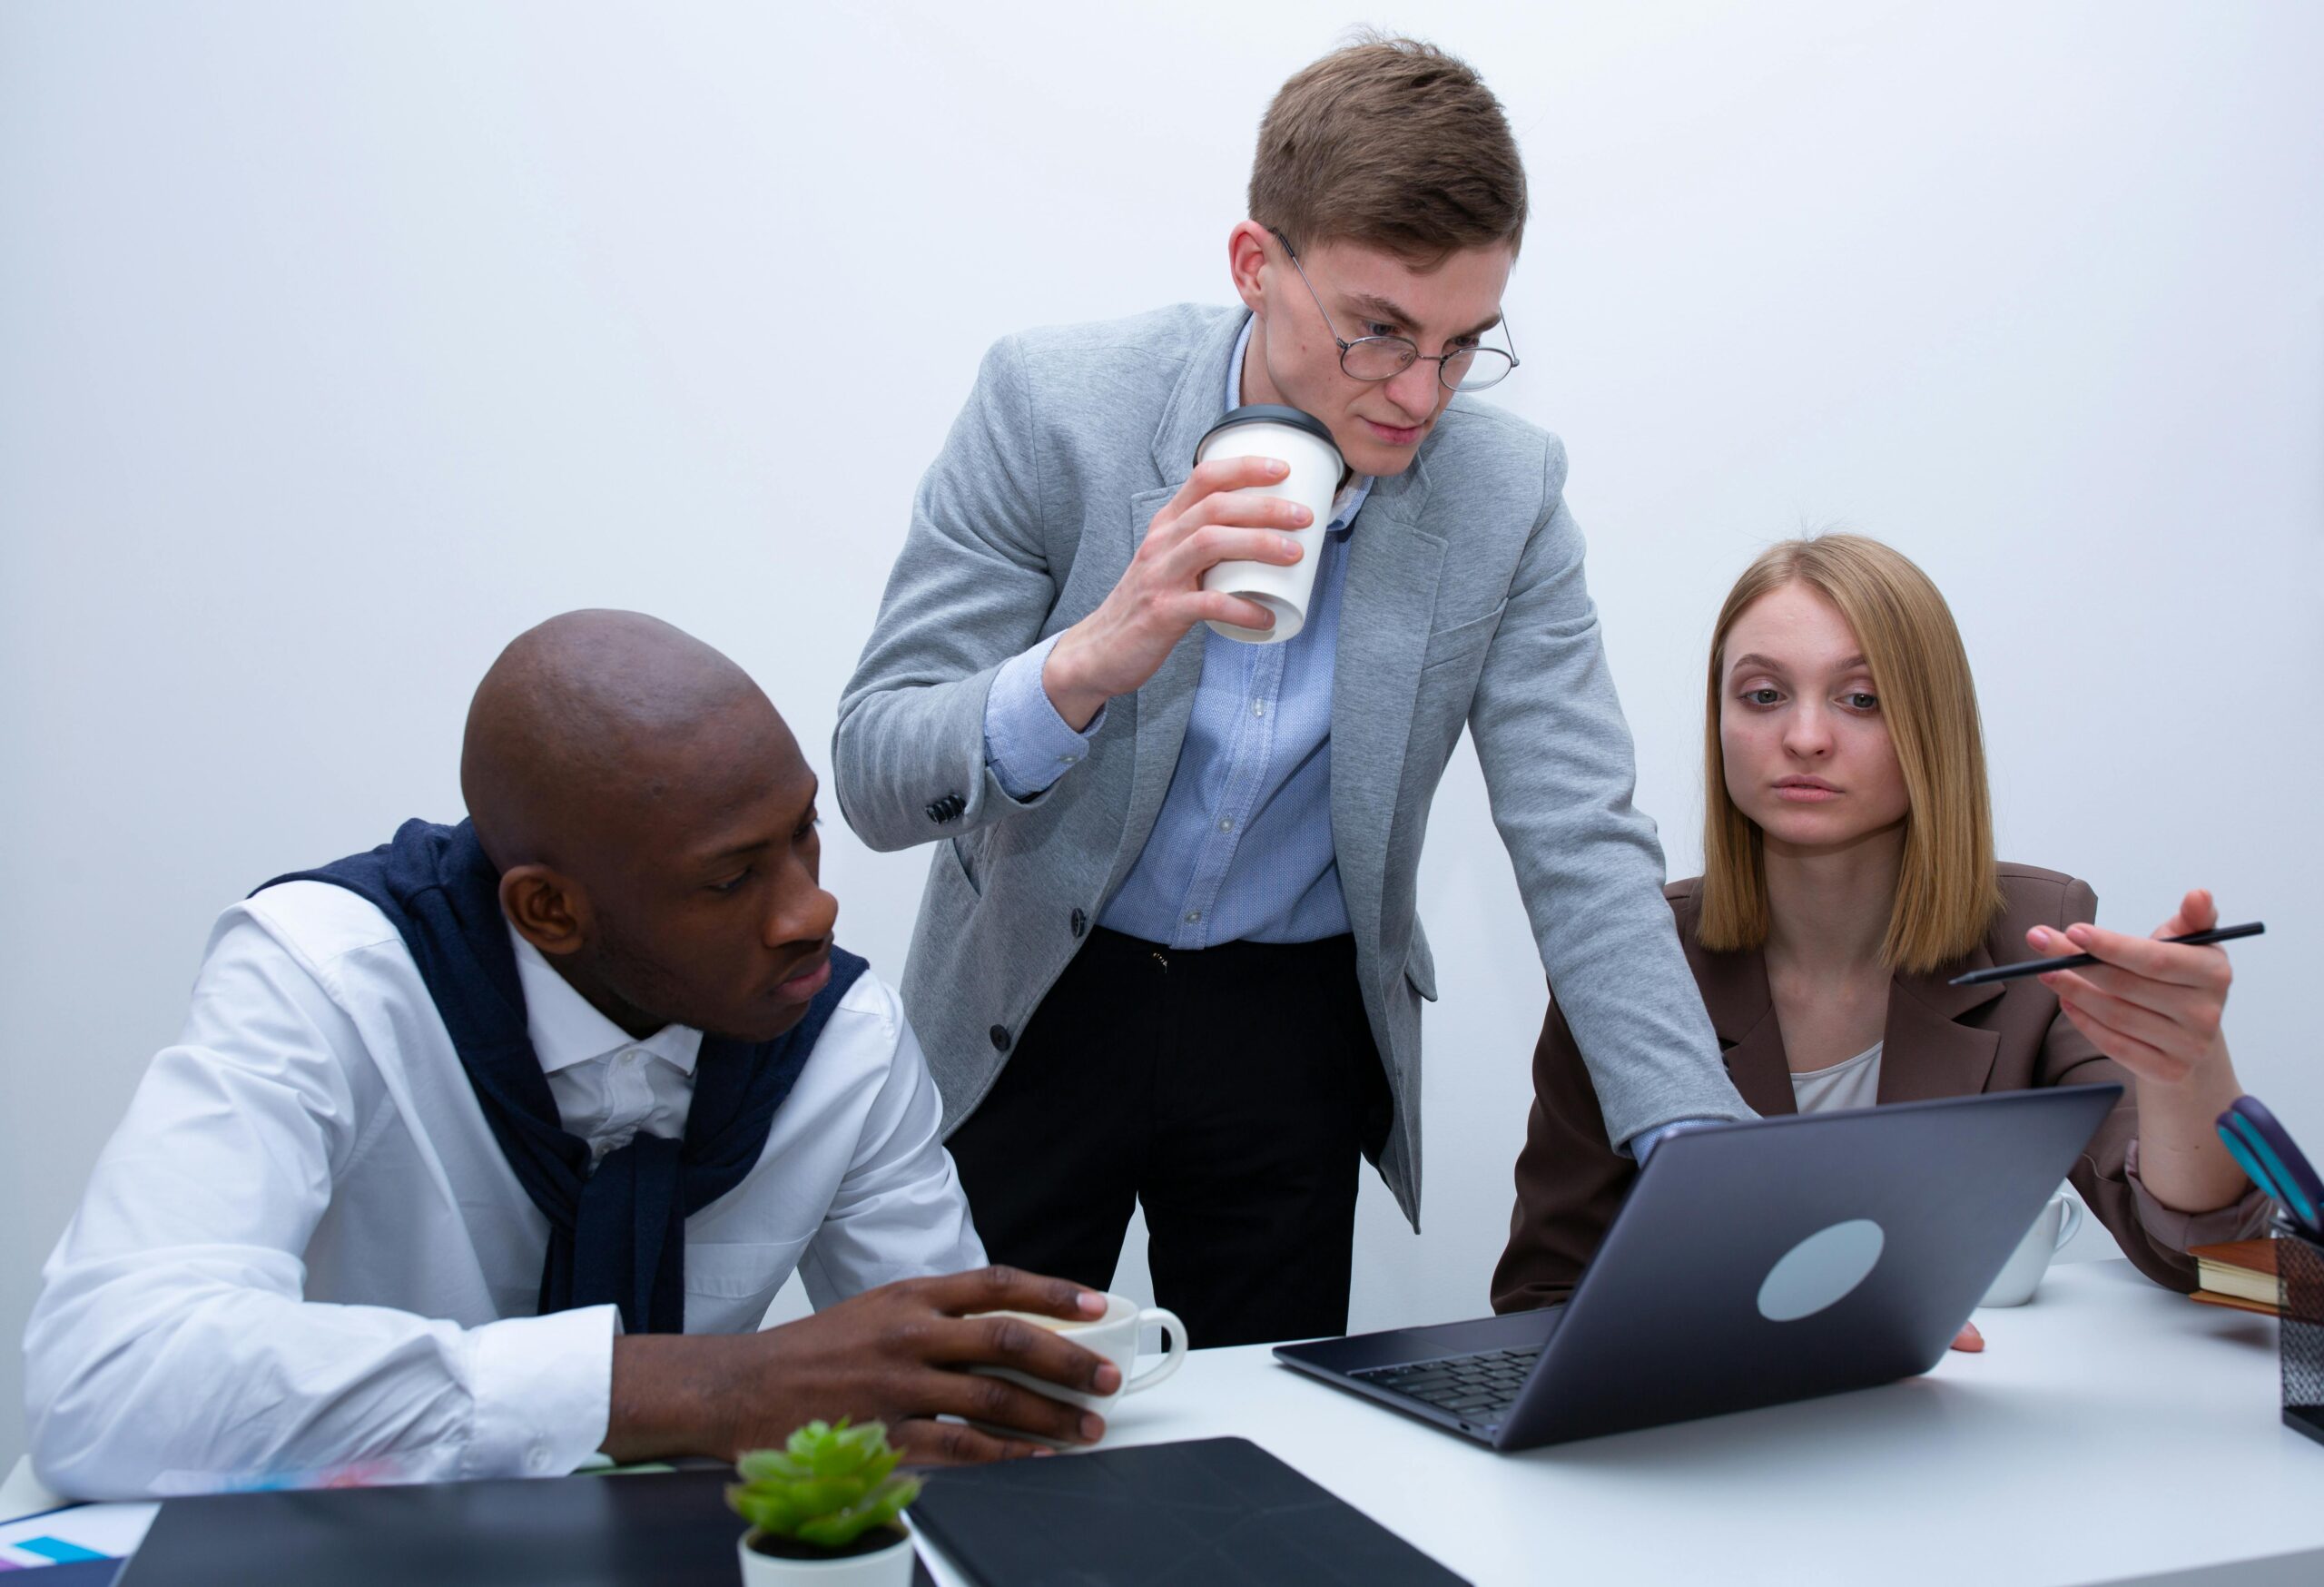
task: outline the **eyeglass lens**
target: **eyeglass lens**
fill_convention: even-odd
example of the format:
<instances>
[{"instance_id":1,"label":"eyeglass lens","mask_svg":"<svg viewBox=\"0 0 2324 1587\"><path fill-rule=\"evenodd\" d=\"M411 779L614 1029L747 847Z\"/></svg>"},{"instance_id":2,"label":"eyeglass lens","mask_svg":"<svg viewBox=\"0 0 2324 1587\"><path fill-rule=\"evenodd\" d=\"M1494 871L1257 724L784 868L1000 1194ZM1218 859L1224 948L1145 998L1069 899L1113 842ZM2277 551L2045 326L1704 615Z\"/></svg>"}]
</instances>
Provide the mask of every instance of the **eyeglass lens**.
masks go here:
<instances>
[{"instance_id":1,"label":"eyeglass lens","mask_svg":"<svg viewBox=\"0 0 2324 1587\"><path fill-rule=\"evenodd\" d=\"M1409 367L1419 357L1417 346L1403 338L1369 337L1349 343L1342 356L1344 372L1359 380L1388 380ZM1509 373L1512 364L1507 355L1495 348L1472 348L1446 357L1439 366L1441 383L1452 389L1478 389L1496 384Z\"/></svg>"}]
</instances>

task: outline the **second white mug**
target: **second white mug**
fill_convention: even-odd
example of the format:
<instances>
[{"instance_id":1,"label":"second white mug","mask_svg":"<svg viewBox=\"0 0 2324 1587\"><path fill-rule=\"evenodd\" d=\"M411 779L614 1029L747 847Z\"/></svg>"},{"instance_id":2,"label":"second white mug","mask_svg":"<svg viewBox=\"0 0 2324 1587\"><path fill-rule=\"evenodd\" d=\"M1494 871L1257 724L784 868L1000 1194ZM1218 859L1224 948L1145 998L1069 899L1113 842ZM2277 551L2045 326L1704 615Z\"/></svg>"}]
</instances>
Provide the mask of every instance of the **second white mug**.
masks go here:
<instances>
[{"instance_id":1,"label":"second white mug","mask_svg":"<svg viewBox=\"0 0 2324 1587\"><path fill-rule=\"evenodd\" d=\"M2025 1304L2033 1297L2054 1255L2078 1231L2084 1209L2079 1200L2062 1192L2051 1198L1979 1302L1980 1306L2009 1306Z\"/></svg>"}]
</instances>

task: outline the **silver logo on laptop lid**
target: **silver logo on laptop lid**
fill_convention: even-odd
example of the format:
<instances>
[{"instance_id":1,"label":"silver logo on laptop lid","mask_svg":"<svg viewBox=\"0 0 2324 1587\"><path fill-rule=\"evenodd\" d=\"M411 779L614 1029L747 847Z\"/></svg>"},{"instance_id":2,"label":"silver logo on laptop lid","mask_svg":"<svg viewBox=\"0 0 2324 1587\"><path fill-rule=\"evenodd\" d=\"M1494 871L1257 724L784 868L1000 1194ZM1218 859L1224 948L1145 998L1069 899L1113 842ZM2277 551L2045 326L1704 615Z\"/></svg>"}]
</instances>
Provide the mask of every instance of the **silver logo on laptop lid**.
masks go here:
<instances>
[{"instance_id":1,"label":"silver logo on laptop lid","mask_svg":"<svg viewBox=\"0 0 2324 1587\"><path fill-rule=\"evenodd\" d=\"M1778 1323L1801 1319L1828 1308L1856 1288L1874 1269L1885 1246L1885 1233L1876 1222L1860 1218L1832 1225L1801 1240L1773 1265L1759 1288L1757 1306L1763 1316Z\"/></svg>"}]
</instances>

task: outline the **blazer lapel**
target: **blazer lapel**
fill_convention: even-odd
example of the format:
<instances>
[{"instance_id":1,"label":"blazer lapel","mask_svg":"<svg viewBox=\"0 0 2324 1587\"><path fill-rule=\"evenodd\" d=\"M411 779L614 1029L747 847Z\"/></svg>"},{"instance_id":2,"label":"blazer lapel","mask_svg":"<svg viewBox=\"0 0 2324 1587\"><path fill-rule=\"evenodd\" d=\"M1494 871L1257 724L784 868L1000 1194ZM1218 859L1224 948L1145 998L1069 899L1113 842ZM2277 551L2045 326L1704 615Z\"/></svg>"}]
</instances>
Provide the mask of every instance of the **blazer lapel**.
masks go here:
<instances>
[{"instance_id":1,"label":"blazer lapel","mask_svg":"<svg viewBox=\"0 0 2324 1587\"><path fill-rule=\"evenodd\" d=\"M1927 975L1897 975L1892 981L1885 1025L1877 1100L1880 1104L1975 1094L1984 1091L1994 1065L1998 1033L1956 1023L1961 1017L2002 995L2000 984L1957 989L1945 984L1950 976L1994 963L1982 943L1965 961ZM1745 1100L1762 1116L1797 1113L1787 1052L1759 951L1690 955L1701 992L1723 1049L1731 1079Z\"/></svg>"},{"instance_id":2,"label":"blazer lapel","mask_svg":"<svg viewBox=\"0 0 2324 1587\"><path fill-rule=\"evenodd\" d=\"M1203 437L1224 416L1228 369L1236 344L1251 316L1246 312L1224 316L1196 353L1189 358L1164 408L1153 441L1153 458L1160 481L1175 491L1192 473L1195 449ZM1146 522L1142 519L1137 527L1142 538Z\"/></svg>"},{"instance_id":3,"label":"blazer lapel","mask_svg":"<svg viewBox=\"0 0 2324 1587\"><path fill-rule=\"evenodd\" d=\"M1163 409L1151 448L1158 485L1132 493L1127 503L1118 537L1107 548L1108 589L1122 577L1155 517L1187 480L1200 439L1222 415L1229 362L1248 313L1225 316L1198 352L1189 359ZM1174 648L1161 668L1128 700L1116 700L1112 709L1128 708L1135 714L1135 749L1123 839L1107 887L1118 887L1141 853L1176 770L1200 675L1207 627L1197 625Z\"/></svg>"},{"instance_id":4,"label":"blazer lapel","mask_svg":"<svg viewBox=\"0 0 2324 1587\"><path fill-rule=\"evenodd\" d=\"M1753 951L1694 956L1698 983L1722 1048L1730 1078L1746 1102L1761 1117L1797 1113L1797 1101L1790 1081L1787 1057L1760 952Z\"/></svg>"},{"instance_id":5,"label":"blazer lapel","mask_svg":"<svg viewBox=\"0 0 2324 1587\"><path fill-rule=\"evenodd\" d=\"M1897 976L1891 986L1877 1099L1881 1103L1973 1095L1984 1091L1994 1069L1999 1043L1999 1032L1957 1023L1964 1015L2001 996L2005 988L1995 983L1957 989L1945 983L1951 975L1991 966L1994 961L1982 942L1966 961L1933 973Z\"/></svg>"},{"instance_id":6,"label":"blazer lapel","mask_svg":"<svg viewBox=\"0 0 2324 1587\"><path fill-rule=\"evenodd\" d=\"M1417 461L1403 476L1377 481L1350 534L1334 667L1331 720L1331 811L1334 847L1344 899L1359 941L1379 942L1387 854L1407 746L1413 729L1419 674L1429 639L1446 542L1419 525L1427 489L1423 463Z\"/></svg>"},{"instance_id":7,"label":"blazer lapel","mask_svg":"<svg viewBox=\"0 0 2324 1587\"><path fill-rule=\"evenodd\" d=\"M1108 887L1118 887L1137 862L1161 807L1177 766L1202 667L1207 626L1197 625L1176 645L1161 667L1129 700L1116 699L1112 708L1130 707L1135 713L1135 748L1123 844ZM1137 536L1142 537L1150 519L1175 493L1177 486L1166 486L1133 497L1129 508Z\"/></svg>"}]
</instances>

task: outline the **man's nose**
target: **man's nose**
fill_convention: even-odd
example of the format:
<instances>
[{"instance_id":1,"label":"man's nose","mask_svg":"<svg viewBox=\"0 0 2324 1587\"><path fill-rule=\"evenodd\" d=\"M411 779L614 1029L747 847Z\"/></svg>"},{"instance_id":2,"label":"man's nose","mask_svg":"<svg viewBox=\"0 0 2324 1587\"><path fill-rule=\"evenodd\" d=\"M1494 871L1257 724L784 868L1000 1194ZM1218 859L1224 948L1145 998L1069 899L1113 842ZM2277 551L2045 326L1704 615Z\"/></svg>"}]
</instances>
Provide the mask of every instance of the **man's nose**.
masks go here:
<instances>
[{"instance_id":1,"label":"man's nose","mask_svg":"<svg viewBox=\"0 0 2324 1587\"><path fill-rule=\"evenodd\" d=\"M1418 360L1385 382L1385 392L1411 426L1425 423L1433 412L1443 390L1438 375L1439 365L1430 361Z\"/></svg>"},{"instance_id":2,"label":"man's nose","mask_svg":"<svg viewBox=\"0 0 2324 1587\"><path fill-rule=\"evenodd\" d=\"M797 942L820 941L832 934L839 907L834 894L811 883L779 899L765 922L764 942L772 949Z\"/></svg>"}]
</instances>

